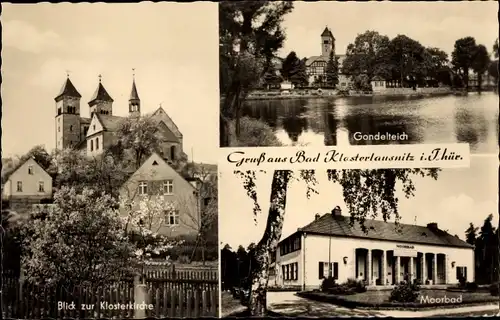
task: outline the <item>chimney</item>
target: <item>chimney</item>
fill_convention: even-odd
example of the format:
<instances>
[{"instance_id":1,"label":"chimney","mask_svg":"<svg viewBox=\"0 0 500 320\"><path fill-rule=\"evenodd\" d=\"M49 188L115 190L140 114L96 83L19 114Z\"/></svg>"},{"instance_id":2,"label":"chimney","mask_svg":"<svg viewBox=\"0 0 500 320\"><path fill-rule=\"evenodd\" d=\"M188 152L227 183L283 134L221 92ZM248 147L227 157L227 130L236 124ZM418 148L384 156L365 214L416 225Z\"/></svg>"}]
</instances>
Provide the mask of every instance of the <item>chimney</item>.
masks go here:
<instances>
[{"instance_id":1,"label":"chimney","mask_svg":"<svg viewBox=\"0 0 500 320\"><path fill-rule=\"evenodd\" d=\"M342 215L342 211L340 207L338 206L336 206L331 212L332 215L335 216L340 216Z\"/></svg>"},{"instance_id":2,"label":"chimney","mask_svg":"<svg viewBox=\"0 0 500 320\"><path fill-rule=\"evenodd\" d=\"M315 215L315 221L319 219L320 218L320 214L318 213L316 214Z\"/></svg>"},{"instance_id":3,"label":"chimney","mask_svg":"<svg viewBox=\"0 0 500 320\"><path fill-rule=\"evenodd\" d=\"M433 230L437 230L438 228L438 224L434 222L432 223L427 224L427 228Z\"/></svg>"}]
</instances>

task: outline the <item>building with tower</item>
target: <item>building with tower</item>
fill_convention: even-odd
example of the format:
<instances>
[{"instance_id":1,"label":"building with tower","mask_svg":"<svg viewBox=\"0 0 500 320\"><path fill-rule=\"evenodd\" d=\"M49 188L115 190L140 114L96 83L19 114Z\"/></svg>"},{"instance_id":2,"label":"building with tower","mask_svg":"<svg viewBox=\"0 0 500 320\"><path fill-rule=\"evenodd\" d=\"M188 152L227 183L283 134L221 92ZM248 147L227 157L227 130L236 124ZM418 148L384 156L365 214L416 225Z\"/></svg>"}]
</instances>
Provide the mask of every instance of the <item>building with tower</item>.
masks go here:
<instances>
[{"instance_id":1,"label":"building with tower","mask_svg":"<svg viewBox=\"0 0 500 320\"><path fill-rule=\"evenodd\" d=\"M81 117L81 101L82 97L70 79L69 74L59 93L55 98L56 106L56 149L74 148L84 150L87 155L95 156L101 153L116 142L116 133L126 117L113 115L113 99L104 87L101 76L99 76L99 83L93 95L88 103L90 118ZM161 106L153 113L141 115L141 102L134 77L132 81L132 87L129 99L128 112L130 117L150 117L157 123L162 140L160 153L162 157L172 162L188 158L183 151L183 138L182 134L176 125Z\"/></svg>"},{"instance_id":2,"label":"building with tower","mask_svg":"<svg viewBox=\"0 0 500 320\"><path fill-rule=\"evenodd\" d=\"M337 87L340 89L347 89L352 81L350 80L349 76L342 73L341 71L343 62L345 58L345 55L337 55L335 49L335 37L329 28L327 26L321 34L321 55L317 56L312 56L306 59L306 71L309 78L309 84L311 85L316 84L320 86L326 85L326 69L330 54L332 51L338 62L338 68L339 72L338 75L339 81Z\"/></svg>"}]
</instances>

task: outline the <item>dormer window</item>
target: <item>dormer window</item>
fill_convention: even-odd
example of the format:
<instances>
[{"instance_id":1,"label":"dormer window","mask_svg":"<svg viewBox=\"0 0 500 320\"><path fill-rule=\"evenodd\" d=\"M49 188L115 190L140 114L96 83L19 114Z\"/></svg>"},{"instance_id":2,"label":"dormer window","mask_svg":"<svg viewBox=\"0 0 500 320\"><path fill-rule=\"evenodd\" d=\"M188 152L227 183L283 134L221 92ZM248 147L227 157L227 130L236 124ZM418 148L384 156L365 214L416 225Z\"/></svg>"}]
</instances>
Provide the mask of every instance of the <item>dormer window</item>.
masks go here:
<instances>
[{"instance_id":1,"label":"dormer window","mask_svg":"<svg viewBox=\"0 0 500 320\"><path fill-rule=\"evenodd\" d=\"M29 175L33 175L34 174L34 170L32 165L28 166L28 173Z\"/></svg>"}]
</instances>

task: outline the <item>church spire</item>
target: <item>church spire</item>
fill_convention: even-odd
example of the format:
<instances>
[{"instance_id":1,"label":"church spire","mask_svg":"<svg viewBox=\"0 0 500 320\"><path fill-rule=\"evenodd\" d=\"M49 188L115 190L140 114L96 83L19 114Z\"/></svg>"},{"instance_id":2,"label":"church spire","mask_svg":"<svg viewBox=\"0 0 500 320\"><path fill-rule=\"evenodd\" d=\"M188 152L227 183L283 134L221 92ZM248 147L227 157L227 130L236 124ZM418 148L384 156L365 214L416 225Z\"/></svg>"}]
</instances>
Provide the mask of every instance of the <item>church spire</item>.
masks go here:
<instances>
[{"instance_id":1,"label":"church spire","mask_svg":"<svg viewBox=\"0 0 500 320\"><path fill-rule=\"evenodd\" d=\"M139 116L140 114L140 99L138 94L136 85L135 80L135 69L132 69L133 72L132 77L133 75L133 80L132 87L129 100L129 114L132 116Z\"/></svg>"},{"instance_id":2,"label":"church spire","mask_svg":"<svg viewBox=\"0 0 500 320\"><path fill-rule=\"evenodd\" d=\"M104 87L102 83L102 77L99 73L98 79L99 77L99 83L97 88L88 104L90 108L90 114L96 113L101 114L108 115L112 115L112 104L114 101L108 93Z\"/></svg>"},{"instance_id":3,"label":"church spire","mask_svg":"<svg viewBox=\"0 0 500 320\"><path fill-rule=\"evenodd\" d=\"M80 94L72 83L69 77L69 73L67 73L67 78L58 94L55 98L55 102L62 100L62 98L66 97L81 98Z\"/></svg>"}]
</instances>

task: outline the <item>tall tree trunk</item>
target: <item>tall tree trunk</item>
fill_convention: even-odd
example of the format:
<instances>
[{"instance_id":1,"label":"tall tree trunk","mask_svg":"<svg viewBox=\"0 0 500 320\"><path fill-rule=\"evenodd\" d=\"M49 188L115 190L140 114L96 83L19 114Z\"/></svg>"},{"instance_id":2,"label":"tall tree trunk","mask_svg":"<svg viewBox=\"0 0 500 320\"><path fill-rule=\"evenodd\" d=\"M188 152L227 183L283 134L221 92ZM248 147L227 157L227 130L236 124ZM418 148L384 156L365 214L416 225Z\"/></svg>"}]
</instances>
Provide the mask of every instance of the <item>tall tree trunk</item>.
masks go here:
<instances>
[{"instance_id":1,"label":"tall tree trunk","mask_svg":"<svg viewBox=\"0 0 500 320\"><path fill-rule=\"evenodd\" d=\"M282 233L285 212L287 188L292 172L288 170L275 170L273 177L270 199L270 205L268 218L264 234L262 238L256 247L254 257L256 264L254 264L251 277L251 288L249 306L251 316L257 316L261 317L265 315L267 311L266 298L270 260L271 253L277 246Z\"/></svg>"},{"instance_id":2,"label":"tall tree trunk","mask_svg":"<svg viewBox=\"0 0 500 320\"><path fill-rule=\"evenodd\" d=\"M229 145L229 121L220 111L219 124L219 139L220 147L228 147Z\"/></svg>"}]
</instances>

